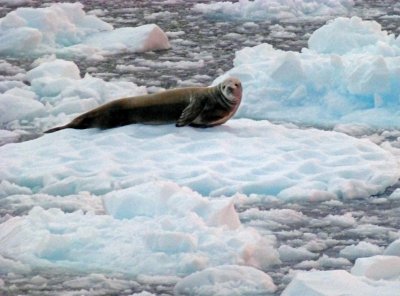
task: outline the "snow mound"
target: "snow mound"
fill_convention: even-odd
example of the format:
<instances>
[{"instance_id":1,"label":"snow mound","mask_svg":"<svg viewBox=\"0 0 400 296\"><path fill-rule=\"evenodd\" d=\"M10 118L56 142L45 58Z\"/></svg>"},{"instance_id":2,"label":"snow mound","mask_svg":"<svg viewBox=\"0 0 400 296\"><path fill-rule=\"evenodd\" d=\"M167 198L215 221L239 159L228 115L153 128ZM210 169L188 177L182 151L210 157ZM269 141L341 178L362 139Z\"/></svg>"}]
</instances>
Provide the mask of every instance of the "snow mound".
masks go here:
<instances>
[{"instance_id":1,"label":"snow mound","mask_svg":"<svg viewBox=\"0 0 400 296\"><path fill-rule=\"evenodd\" d=\"M343 270L333 270L331 271L324 271L302 272L297 273L295 277L282 293L281 296L314 295L322 296L335 295L353 295L374 296L378 295L387 296L392 296L394 292L392 291L399 291L400 287L400 282L396 281L373 281L366 278L353 275Z\"/></svg>"},{"instance_id":2,"label":"snow mound","mask_svg":"<svg viewBox=\"0 0 400 296\"><path fill-rule=\"evenodd\" d=\"M321 16L344 15L348 14L354 4L353 0L302 0L298 1L286 0L256 0L252 1L248 0L240 0L237 2L226 1L207 4L198 4L194 5L193 10L211 17L227 19L253 20L266 20L289 19Z\"/></svg>"},{"instance_id":3,"label":"snow mound","mask_svg":"<svg viewBox=\"0 0 400 296\"><path fill-rule=\"evenodd\" d=\"M34 268L63 268L69 270L109 272L131 275L187 275L205 268L226 264L244 264L262 268L279 262L278 254L272 245L273 241L265 239L254 229L241 226L230 200L217 201L209 200L186 188L182 188L172 182L150 182L123 190L115 190L104 197L105 210L111 215L96 215L92 212L76 211L69 214L55 208L47 210L35 206L26 216L12 217L0 225L0 256L17 263L9 263L7 272L11 272L21 264ZM151 208L156 198L161 202L156 211ZM132 208L138 204L142 205L140 210ZM162 204L167 204L166 210L162 210ZM124 213L123 207L131 214Z\"/></svg>"},{"instance_id":4,"label":"snow mound","mask_svg":"<svg viewBox=\"0 0 400 296\"><path fill-rule=\"evenodd\" d=\"M276 288L270 276L254 268L245 266L229 265L224 265L212 268L208 268L199 272L194 273L181 280L175 287L174 291L176 295L213 295L217 296L228 295L244 295L274 295Z\"/></svg>"},{"instance_id":5,"label":"snow mound","mask_svg":"<svg viewBox=\"0 0 400 296\"><path fill-rule=\"evenodd\" d=\"M276 50L270 44L263 44L236 52L233 68L214 82L216 84L228 76L236 76L242 80L244 92L242 105L236 116L257 119L281 120L332 128L335 124L352 123L363 124L375 128L400 128L400 83L398 77L400 66L400 39L381 30L380 25L373 21L364 21L357 17L352 18L338 18L315 31L309 39L309 49L305 48L300 52Z\"/></svg>"},{"instance_id":6,"label":"snow mound","mask_svg":"<svg viewBox=\"0 0 400 296\"><path fill-rule=\"evenodd\" d=\"M129 51L134 52L140 52L150 50L168 49L170 47L167 35L155 24L145 25L135 28L121 28L117 29L93 15L85 14L82 3L57 3L45 8L19 8L0 19L0 54L7 55L32 55L37 56L47 53L53 53L65 56L78 55L93 58L102 58L102 55Z\"/></svg>"},{"instance_id":7,"label":"snow mound","mask_svg":"<svg viewBox=\"0 0 400 296\"><path fill-rule=\"evenodd\" d=\"M233 195L237 193L267 195L272 195L284 200L320 201L338 198L346 199L367 197L382 192L398 180L400 172L393 155L367 140L356 139L340 133L312 129L304 130L292 129L262 121L241 119L228 121L225 125L209 129L177 128L173 125L156 126L136 125L101 131L97 129L79 130L68 129L46 135L33 141L0 147L0 157L2 164L0 179L29 189L36 193L43 193L62 196L87 191L97 194L103 194L153 180L169 180L190 188L205 196Z\"/></svg>"}]
</instances>

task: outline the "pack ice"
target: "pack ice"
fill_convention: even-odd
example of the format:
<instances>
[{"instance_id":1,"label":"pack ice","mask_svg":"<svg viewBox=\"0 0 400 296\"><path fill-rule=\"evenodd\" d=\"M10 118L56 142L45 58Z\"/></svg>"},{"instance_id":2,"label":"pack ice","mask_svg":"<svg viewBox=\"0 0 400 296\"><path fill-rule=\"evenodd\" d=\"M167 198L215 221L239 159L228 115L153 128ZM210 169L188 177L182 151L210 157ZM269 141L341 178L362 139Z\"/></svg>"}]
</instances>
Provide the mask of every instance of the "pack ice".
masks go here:
<instances>
[{"instance_id":1,"label":"pack ice","mask_svg":"<svg viewBox=\"0 0 400 296\"><path fill-rule=\"evenodd\" d=\"M167 35L156 24L149 24L134 28L130 27L113 29L113 26L103 21L94 15L86 14L81 3L57 3L44 8L31 8L25 7L16 9L0 19L0 55L28 55L39 56L46 53L54 53L60 56L78 56L89 57L93 59L101 59L104 55L121 52L140 52L154 50L166 49L170 47Z\"/></svg>"},{"instance_id":2,"label":"pack ice","mask_svg":"<svg viewBox=\"0 0 400 296\"><path fill-rule=\"evenodd\" d=\"M0 220L0 273L31 275L38 270L65 270L71 272L121 274L133 277L141 275L166 276L178 283L174 290L177 294L218 295L273 295L277 288L269 275L260 271L285 260L315 258L315 254L303 248L278 247L273 233L263 233L240 222L234 204L244 200L270 198L292 202L308 202L369 197L396 183L400 175L397 159L393 154L368 140L354 138L338 132L299 128L293 125L276 125L264 119L278 119L325 125L355 121L361 121L372 126L397 126L396 111L398 92L396 75L398 60L397 39L383 31L375 22L339 18L316 31L310 38L309 47L300 53L278 51L267 45L244 49L236 54L235 67L228 73L240 77L244 84L244 101L237 117L226 124L212 129L176 128L172 125L160 126L132 125L109 130L65 130L22 143L11 143L0 147L0 208L9 212ZM27 72L4 62L0 66L8 72L10 79L1 83L0 107L3 142L8 142L30 129L42 131L50 127L67 122L76 115L113 99L146 93L145 89L129 82L108 82L86 75L81 79L78 67L72 62L51 58L37 60L34 68ZM326 288L328 282L337 292L359 291L364 295L388 295L399 288L399 240L385 250L367 243L350 246L342 253L344 257L356 260L351 272L341 271L298 273L283 295L331 295ZM302 219L287 211L272 214L275 219ZM352 217L336 218L336 223L355 223ZM325 38L332 26L343 34L330 33L335 42ZM55 5L52 9L78 6ZM361 253L371 257L359 258Z\"/></svg>"},{"instance_id":3,"label":"pack ice","mask_svg":"<svg viewBox=\"0 0 400 296\"><path fill-rule=\"evenodd\" d=\"M198 12L203 13L211 17L226 19L255 20L274 20L307 18L337 15L347 15L354 4L353 0L302 0L298 1L288 0L240 0L236 2L228 1L208 3L195 4L193 9Z\"/></svg>"}]
</instances>

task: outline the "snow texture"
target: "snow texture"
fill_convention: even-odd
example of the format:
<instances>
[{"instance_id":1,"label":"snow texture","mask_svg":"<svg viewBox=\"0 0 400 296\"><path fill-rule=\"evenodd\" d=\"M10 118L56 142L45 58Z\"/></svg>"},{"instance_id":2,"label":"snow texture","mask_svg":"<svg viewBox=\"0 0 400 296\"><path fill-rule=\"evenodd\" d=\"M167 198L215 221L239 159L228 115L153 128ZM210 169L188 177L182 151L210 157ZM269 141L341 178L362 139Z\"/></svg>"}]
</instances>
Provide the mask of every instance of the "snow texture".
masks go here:
<instances>
[{"instance_id":1,"label":"snow texture","mask_svg":"<svg viewBox=\"0 0 400 296\"><path fill-rule=\"evenodd\" d=\"M348 14L354 4L353 0L305 0L301 1L285 0L256 0L252 1L248 0L240 0L237 2L226 1L220 2L215 2L207 4L195 4L193 9L198 12L214 18L248 20L252 21L259 20L270 20L302 18L307 17L307 18L316 17L336 15L344 15Z\"/></svg>"},{"instance_id":2,"label":"snow texture","mask_svg":"<svg viewBox=\"0 0 400 296\"><path fill-rule=\"evenodd\" d=\"M47 53L53 53L64 56L78 56L89 57L93 59L102 59L104 55L125 52L140 52L152 50L168 49L170 47L167 35L155 24L144 25L136 28L129 27L113 29L113 26L103 21L94 15L85 14L82 3L59 3L43 8L31 8L25 7L16 9L0 19L0 55L32 55L37 56Z\"/></svg>"},{"instance_id":3,"label":"snow texture","mask_svg":"<svg viewBox=\"0 0 400 296\"><path fill-rule=\"evenodd\" d=\"M234 68L214 81L217 83L228 76L236 76L242 80L245 98L237 116L249 118L288 121L325 127L331 127L337 124L351 123L362 124L376 128L400 128L400 87L398 77L400 69L400 39L382 30L380 25L374 21L364 21L357 17L347 18L341 17L327 23L309 37L308 47L299 52L277 50L267 43L253 47L245 48L237 52L234 62Z\"/></svg>"}]
</instances>

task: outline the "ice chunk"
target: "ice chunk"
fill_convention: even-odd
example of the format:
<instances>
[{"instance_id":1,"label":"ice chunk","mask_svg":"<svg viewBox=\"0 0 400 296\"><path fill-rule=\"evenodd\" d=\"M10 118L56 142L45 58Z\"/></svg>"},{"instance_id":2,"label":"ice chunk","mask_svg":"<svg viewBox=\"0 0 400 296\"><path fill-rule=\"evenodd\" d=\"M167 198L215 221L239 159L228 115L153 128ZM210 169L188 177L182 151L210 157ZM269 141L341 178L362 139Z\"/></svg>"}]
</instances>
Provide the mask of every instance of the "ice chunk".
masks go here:
<instances>
[{"instance_id":1,"label":"ice chunk","mask_svg":"<svg viewBox=\"0 0 400 296\"><path fill-rule=\"evenodd\" d=\"M327 295L355 295L374 296L378 295L387 296L392 296L395 291L399 291L400 287L400 282L376 281L370 281L365 278L352 275L346 271L342 270L333 270L331 271L324 271L302 272L297 273L294 278L281 295L283 296L316 295L320 296Z\"/></svg>"},{"instance_id":2,"label":"ice chunk","mask_svg":"<svg viewBox=\"0 0 400 296\"><path fill-rule=\"evenodd\" d=\"M362 257L368 257L376 255L382 254L383 250L382 248L376 245L366 242L362 241L357 244L358 245L353 245L345 247L345 248L340 251L340 255L348 259L353 260Z\"/></svg>"},{"instance_id":3,"label":"ice chunk","mask_svg":"<svg viewBox=\"0 0 400 296\"><path fill-rule=\"evenodd\" d=\"M347 18L339 17L313 32L308 42L309 48L319 53L332 54L338 54L340 55L354 52L358 53L363 50L367 52L382 43L386 44L394 41L394 36L389 34L381 29L381 25L375 21L364 21L359 17L355 16L351 18Z\"/></svg>"},{"instance_id":4,"label":"ice chunk","mask_svg":"<svg viewBox=\"0 0 400 296\"><path fill-rule=\"evenodd\" d=\"M74 62L57 59L53 57L49 59L39 59L36 67L26 73L24 77L31 85L10 84L2 95L0 93L0 109L4 115L0 119L0 124L4 124L13 123L14 128L26 129L41 130L43 126L48 127L64 124L72 119L73 115L87 111L111 100L127 96L141 95L146 93L145 87L139 87L133 83L121 81L109 82L86 75L82 79L80 76L80 70ZM18 71L5 64L4 68L14 71Z\"/></svg>"},{"instance_id":5,"label":"ice chunk","mask_svg":"<svg viewBox=\"0 0 400 296\"><path fill-rule=\"evenodd\" d=\"M385 255L400 256L400 239L393 241L386 249L384 252Z\"/></svg>"},{"instance_id":6,"label":"ice chunk","mask_svg":"<svg viewBox=\"0 0 400 296\"><path fill-rule=\"evenodd\" d=\"M2 115L0 118L0 124L4 124L9 122L13 120L19 120L23 119L30 120L35 119L33 118L43 116L46 114L44 105L40 102L33 99L22 96L16 96L11 94L5 93L0 95L0 112Z\"/></svg>"},{"instance_id":7,"label":"ice chunk","mask_svg":"<svg viewBox=\"0 0 400 296\"><path fill-rule=\"evenodd\" d=\"M120 28L112 31L93 34L84 40L84 44L98 48L112 53L129 51L138 52L142 52L152 50L161 50L170 48L170 46L167 35L155 24L150 24L134 28Z\"/></svg>"},{"instance_id":8,"label":"ice chunk","mask_svg":"<svg viewBox=\"0 0 400 296\"><path fill-rule=\"evenodd\" d=\"M184 216L190 211L197 213L200 217L204 218L207 224L214 226L220 226L224 225L231 229L239 228L240 224L239 218L234 208L232 203L221 202L215 201L211 203L203 198L202 196L188 188L183 188L172 182L153 182L149 184L143 184L123 190L111 192L103 198L104 205L107 212L117 219L130 219L140 216L148 216L152 217L162 215L179 215ZM178 209L175 204L181 205Z\"/></svg>"},{"instance_id":9,"label":"ice chunk","mask_svg":"<svg viewBox=\"0 0 400 296\"><path fill-rule=\"evenodd\" d=\"M0 53L8 55L40 55L46 53L55 53L61 55L75 55L93 58L101 58L102 55L106 54L130 51L131 52L140 52L152 50L166 49L170 47L167 35L155 23L134 28L130 27L117 29L93 15L86 14L81 3L58 3L42 8L19 8L9 13L0 20Z\"/></svg>"},{"instance_id":10,"label":"ice chunk","mask_svg":"<svg viewBox=\"0 0 400 296\"><path fill-rule=\"evenodd\" d=\"M186 277L177 283L174 289L175 295L221 295L273 295L277 288L273 282L272 278L267 274L261 271L251 267L234 265L223 265L217 267L205 269L199 272L194 273Z\"/></svg>"},{"instance_id":11,"label":"ice chunk","mask_svg":"<svg viewBox=\"0 0 400 296\"><path fill-rule=\"evenodd\" d=\"M318 257L319 255L315 253L313 253L309 251L303 247L296 248L286 245L281 245L278 250L279 251L280 259L283 261L300 261L314 259Z\"/></svg>"},{"instance_id":12,"label":"ice chunk","mask_svg":"<svg viewBox=\"0 0 400 296\"><path fill-rule=\"evenodd\" d=\"M363 276L375 280L391 280L395 279L400 280L400 257L396 256L386 256L378 255L373 257L363 258L358 258L355 263L351 270L352 275Z\"/></svg>"},{"instance_id":13,"label":"ice chunk","mask_svg":"<svg viewBox=\"0 0 400 296\"><path fill-rule=\"evenodd\" d=\"M337 18L313 32L309 40L309 48L305 48L300 52L277 50L268 44L261 44L254 47L247 47L235 52L234 68L215 80L214 85L229 76L236 76L241 79L243 86L243 101L235 117L284 121L321 127L332 127L338 124L354 124L363 125L369 128L396 128L400 126L399 106L400 86L397 79L400 60L400 42L381 28L377 22L363 20L357 17L351 18ZM308 194L299 188L298 195Z\"/></svg>"}]
</instances>

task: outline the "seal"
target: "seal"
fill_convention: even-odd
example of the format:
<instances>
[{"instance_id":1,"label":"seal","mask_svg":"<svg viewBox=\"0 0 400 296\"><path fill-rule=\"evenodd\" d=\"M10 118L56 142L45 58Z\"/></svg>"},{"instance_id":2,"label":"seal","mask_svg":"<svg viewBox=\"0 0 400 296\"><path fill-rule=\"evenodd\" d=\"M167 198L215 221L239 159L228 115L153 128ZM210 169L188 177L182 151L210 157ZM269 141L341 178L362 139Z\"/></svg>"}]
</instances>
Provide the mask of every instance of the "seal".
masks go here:
<instances>
[{"instance_id":1,"label":"seal","mask_svg":"<svg viewBox=\"0 0 400 296\"><path fill-rule=\"evenodd\" d=\"M221 83L213 87L192 87L172 89L153 94L119 99L109 102L77 117L67 124L47 130L45 133L49 133L68 128L79 129L94 128L107 129L135 123L150 124L165 124L174 123L178 127L188 126L205 128L223 124L233 116L239 107L242 97L242 87L239 79L231 77L226 79Z\"/></svg>"}]
</instances>

